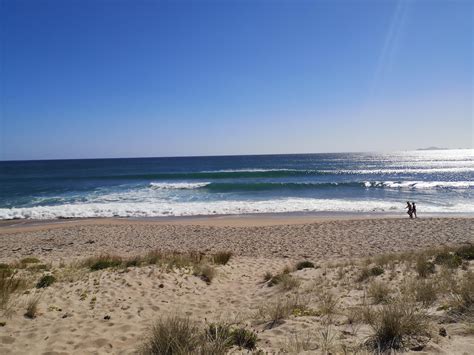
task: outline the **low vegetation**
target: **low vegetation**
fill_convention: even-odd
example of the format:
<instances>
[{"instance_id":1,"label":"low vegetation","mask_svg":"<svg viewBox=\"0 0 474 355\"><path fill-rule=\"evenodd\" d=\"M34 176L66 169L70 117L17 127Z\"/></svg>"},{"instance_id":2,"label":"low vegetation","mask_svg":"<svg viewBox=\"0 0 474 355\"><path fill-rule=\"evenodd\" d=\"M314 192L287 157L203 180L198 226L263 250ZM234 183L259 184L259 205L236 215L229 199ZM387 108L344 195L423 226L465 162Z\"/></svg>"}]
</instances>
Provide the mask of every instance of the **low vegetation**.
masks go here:
<instances>
[{"instance_id":1,"label":"low vegetation","mask_svg":"<svg viewBox=\"0 0 474 355\"><path fill-rule=\"evenodd\" d=\"M164 355L185 354L196 353L200 348L202 342L200 330L196 323L192 321L188 318L184 318L176 316L172 316L167 318L163 318L157 321L152 328L150 335L140 350L140 354L153 355L160 354Z\"/></svg>"},{"instance_id":2,"label":"low vegetation","mask_svg":"<svg viewBox=\"0 0 474 355\"><path fill-rule=\"evenodd\" d=\"M306 309L309 302L309 300L299 294L294 294L287 297L280 297L275 301L267 302L260 306L255 317L257 320L267 324L266 327L269 329L273 328L283 323L284 319L285 319L292 315L297 310L302 310Z\"/></svg>"},{"instance_id":3,"label":"low vegetation","mask_svg":"<svg viewBox=\"0 0 474 355\"><path fill-rule=\"evenodd\" d=\"M20 260L20 264L26 265L29 264L34 264L42 262L37 258L35 257L27 257Z\"/></svg>"},{"instance_id":4,"label":"low vegetation","mask_svg":"<svg viewBox=\"0 0 474 355\"><path fill-rule=\"evenodd\" d=\"M226 265L229 261L232 256L232 252L222 251L212 255L212 260L214 264L222 265Z\"/></svg>"},{"instance_id":5,"label":"low vegetation","mask_svg":"<svg viewBox=\"0 0 474 355\"><path fill-rule=\"evenodd\" d=\"M421 302L422 306L428 307L432 305L436 300L438 296L439 289L437 284L435 283L433 279L424 279L420 280L412 280L409 284L408 288L406 292L407 295L412 295L416 302Z\"/></svg>"},{"instance_id":6,"label":"low vegetation","mask_svg":"<svg viewBox=\"0 0 474 355\"><path fill-rule=\"evenodd\" d=\"M257 335L254 331L241 327L240 328L234 329L231 334L232 334L233 345L249 350L253 350L256 348L258 337L257 339Z\"/></svg>"},{"instance_id":7,"label":"low vegetation","mask_svg":"<svg viewBox=\"0 0 474 355\"><path fill-rule=\"evenodd\" d=\"M262 282L253 283L266 300L259 306L250 302L251 316L247 314L232 323L218 323L204 324L178 316L161 318L150 330L150 334L138 351L143 354L229 354L239 348L251 351L257 349L257 334L249 328L237 326L246 320L265 332L287 322L276 332L289 332L293 335L280 348L289 352L318 351L334 353L390 353L408 350L422 350L428 341L443 327L450 334L450 323L461 323L466 332L472 332L474 319L474 278L472 259L473 248L471 244L460 247L447 247L419 252L383 255L364 260L345 260L331 264L321 264L321 269L299 273L294 271L316 268L311 261L305 260L289 264L275 273L265 272ZM196 276L208 284L212 283L217 274L230 272L233 266L218 268L231 260L232 253L223 251L210 254L152 251L144 255L127 257L105 254L89 258L84 261L56 267L31 257L12 263L0 263L0 316L4 317L15 302L22 305L18 314L32 319L39 316L39 297L36 288L43 289L55 283L84 281L94 288L101 283L106 275L94 271L109 269L117 271L116 276L123 279L124 285L131 286L130 275L147 275L164 279L159 288L169 288L170 278L162 273L174 271L185 279L173 278L181 290L188 277ZM95 291L82 285L76 295L92 309L101 309L103 301ZM311 329L311 337L293 333L293 326L303 324ZM265 340L271 332L260 335ZM142 271L132 269L145 266Z\"/></svg>"},{"instance_id":8,"label":"low vegetation","mask_svg":"<svg viewBox=\"0 0 474 355\"><path fill-rule=\"evenodd\" d=\"M301 270L307 268L315 268L315 264L309 261L305 260L305 261L298 262L295 267L297 270Z\"/></svg>"},{"instance_id":9,"label":"low vegetation","mask_svg":"<svg viewBox=\"0 0 474 355\"><path fill-rule=\"evenodd\" d=\"M428 324L426 315L417 309L416 305L402 300L398 300L394 302L387 304L376 310L368 317L369 323L372 328L374 333L368 343L369 347L380 352L384 352L390 349L406 349L411 343L411 341L414 337L426 335Z\"/></svg>"},{"instance_id":10,"label":"low vegetation","mask_svg":"<svg viewBox=\"0 0 474 355\"><path fill-rule=\"evenodd\" d=\"M48 287L53 284L56 280L56 278L52 275L43 275L36 285L36 288L44 288Z\"/></svg>"},{"instance_id":11,"label":"low vegetation","mask_svg":"<svg viewBox=\"0 0 474 355\"><path fill-rule=\"evenodd\" d=\"M300 279L289 274L285 273L281 273L274 276L271 276L267 283L267 286L270 287L277 285L283 290L288 291L293 289L299 287L301 283Z\"/></svg>"},{"instance_id":12,"label":"low vegetation","mask_svg":"<svg viewBox=\"0 0 474 355\"><path fill-rule=\"evenodd\" d=\"M25 315L25 317L32 319L36 318L38 313L38 306L40 299L40 295L34 295L28 299L27 304Z\"/></svg>"},{"instance_id":13,"label":"low vegetation","mask_svg":"<svg viewBox=\"0 0 474 355\"><path fill-rule=\"evenodd\" d=\"M339 299L331 292L327 291L324 291L319 295L318 300L318 309L320 313L320 314L328 319L332 319L332 318L337 312L337 307L339 303Z\"/></svg>"},{"instance_id":14,"label":"low vegetation","mask_svg":"<svg viewBox=\"0 0 474 355\"><path fill-rule=\"evenodd\" d=\"M386 303L390 300L390 296L391 290L387 283L380 281L373 281L369 286L368 290L368 294L373 300L375 304Z\"/></svg>"},{"instance_id":15,"label":"low vegetation","mask_svg":"<svg viewBox=\"0 0 474 355\"><path fill-rule=\"evenodd\" d=\"M139 348L139 353L146 355L167 354L171 355L178 354L199 354L204 355L211 354L216 355L227 354L230 348L234 346L250 350L255 350L258 338L255 332L243 327L234 327L228 324L220 324L212 323L207 328L201 327L198 323L187 318L176 316L169 316L171 317L162 318L154 324L148 337L144 344Z\"/></svg>"},{"instance_id":16,"label":"low vegetation","mask_svg":"<svg viewBox=\"0 0 474 355\"><path fill-rule=\"evenodd\" d=\"M202 280L208 284L210 284L212 280L215 276L216 275L216 271L212 266L208 265L205 265L199 264L194 267L193 275L197 276L202 279Z\"/></svg>"},{"instance_id":17,"label":"low vegetation","mask_svg":"<svg viewBox=\"0 0 474 355\"><path fill-rule=\"evenodd\" d=\"M371 277L375 277L383 274L385 270L382 267L378 265L370 268L366 266L367 267L362 268L362 269L359 276L357 280L360 282L362 282L370 278Z\"/></svg>"},{"instance_id":18,"label":"low vegetation","mask_svg":"<svg viewBox=\"0 0 474 355\"><path fill-rule=\"evenodd\" d=\"M468 260L474 260L474 244L469 244L460 247L456 249L455 254L461 258L461 259Z\"/></svg>"},{"instance_id":19,"label":"low vegetation","mask_svg":"<svg viewBox=\"0 0 474 355\"><path fill-rule=\"evenodd\" d=\"M417 259L415 268L419 276L419 277L424 278L428 277L430 275L435 273L435 264L432 262L426 259L425 255L420 255Z\"/></svg>"},{"instance_id":20,"label":"low vegetation","mask_svg":"<svg viewBox=\"0 0 474 355\"><path fill-rule=\"evenodd\" d=\"M435 257L434 262L436 264L445 266L451 268L455 268L459 267L462 263L462 258L458 255L455 253L446 251L440 253Z\"/></svg>"},{"instance_id":21,"label":"low vegetation","mask_svg":"<svg viewBox=\"0 0 474 355\"><path fill-rule=\"evenodd\" d=\"M451 304L452 308L450 313L460 318L464 318L470 323L474 322L474 273L471 271L467 271L459 283L453 288L451 296Z\"/></svg>"},{"instance_id":22,"label":"low vegetation","mask_svg":"<svg viewBox=\"0 0 474 355\"><path fill-rule=\"evenodd\" d=\"M92 271L96 271L121 266L124 260L120 257L114 255L105 254L94 257L87 258L82 264L87 267Z\"/></svg>"},{"instance_id":23,"label":"low vegetation","mask_svg":"<svg viewBox=\"0 0 474 355\"><path fill-rule=\"evenodd\" d=\"M8 268L0 269L0 314L8 315L11 306L11 299L14 294L18 293L24 289L26 285L26 280L17 274L18 273Z\"/></svg>"},{"instance_id":24,"label":"low vegetation","mask_svg":"<svg viewBox=\"0 0 474 355\"><path fill-rule=\"evenodd\" d=\"M83 261L80 265L87 268L91 271L96 271L111 268L122 268L137 267L151 265L158 265L170 270L173 269L191 268L193 274L209 284L216 274L216 270L209 264L220 265L226 265L232 256L231 252L222 251L208 256L202 253L194 252L190 253L170 252L164 252L155 250L143 256L136 256L128 258L124 258L119 256L107 254L91 257Z\"/></svg>"}]
</instances>

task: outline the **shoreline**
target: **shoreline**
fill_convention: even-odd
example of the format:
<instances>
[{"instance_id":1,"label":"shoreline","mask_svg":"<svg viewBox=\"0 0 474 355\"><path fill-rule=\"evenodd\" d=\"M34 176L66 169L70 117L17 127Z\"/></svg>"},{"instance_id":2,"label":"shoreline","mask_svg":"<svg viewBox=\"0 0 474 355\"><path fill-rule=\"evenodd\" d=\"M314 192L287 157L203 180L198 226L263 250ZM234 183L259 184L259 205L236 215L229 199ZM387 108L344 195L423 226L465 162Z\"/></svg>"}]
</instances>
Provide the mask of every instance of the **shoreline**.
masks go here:
<instances>
[{"instance_id":1,"label":"shoreline","mask_svg":"<svg viewBox=\"0 0 474 355\"><path fill-rule=\"evenodd\" d=\"M378 212L364 213L366 212L314 212L302 213L298 212L296 213L268 213L209 215L187 216L145 217L116 217L72 218L42 219L18 219L0 220L0 235L4 232L10 233L15 229L32 228L37 229L76 225L91 225L141 223L153 223L161 225L192 225L215 226L260 226L283 225L304 224L325 221L352 220L383 219L409 219L405 214L396 213ZM418 219L431 218L463 218L474 219L474 213L454 213L424 213L418 217Z\"/></svg>"}]
</instances>

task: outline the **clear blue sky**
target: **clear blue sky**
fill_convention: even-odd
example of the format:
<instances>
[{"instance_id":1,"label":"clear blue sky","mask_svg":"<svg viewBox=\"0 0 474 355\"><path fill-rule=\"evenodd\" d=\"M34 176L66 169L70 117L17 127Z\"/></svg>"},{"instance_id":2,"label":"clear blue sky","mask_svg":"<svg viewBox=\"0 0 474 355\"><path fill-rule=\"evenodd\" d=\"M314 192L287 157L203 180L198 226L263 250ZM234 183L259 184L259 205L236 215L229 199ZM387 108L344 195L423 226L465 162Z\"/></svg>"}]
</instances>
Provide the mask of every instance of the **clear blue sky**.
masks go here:
<instances>
[{"instance_id":1,"label":"clear blue sky","mask_svg":"<svg viewBox=\"0 0 474 355\"><path fill-rule=\"evenodd\" d=\"M473 147L473 1L457 1L375 1L340 0L330 1L199 1L29 0L0 0L1 52L0 91L0 160L23 159L242 154L393 150L430 146Z\"/></svg>"}]
</instances>

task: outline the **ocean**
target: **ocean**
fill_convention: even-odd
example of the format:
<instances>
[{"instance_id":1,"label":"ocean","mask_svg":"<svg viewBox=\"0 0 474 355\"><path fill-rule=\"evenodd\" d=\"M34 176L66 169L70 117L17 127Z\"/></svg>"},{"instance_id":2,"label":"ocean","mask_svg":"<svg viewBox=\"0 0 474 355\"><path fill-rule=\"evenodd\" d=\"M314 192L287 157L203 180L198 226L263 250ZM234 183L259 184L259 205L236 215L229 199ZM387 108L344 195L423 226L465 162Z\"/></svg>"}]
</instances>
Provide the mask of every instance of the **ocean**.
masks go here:
<instances>
[{"instance_id":1,"label":"ocean","mask_svg":"<svg viewBox=\"0 0 474 355\"><path fill-rule=\"evenodd\" d=\"M474 149L414 151L389 153L353 153L195 157L103 159L33 161L0 161L0 219L14 219L18 218L39 219L90 217L148 217L275 213L383 213L404 215L406 201L416 201L419 216L425 213L474 213Z\"/></svg>"}]
</instances>

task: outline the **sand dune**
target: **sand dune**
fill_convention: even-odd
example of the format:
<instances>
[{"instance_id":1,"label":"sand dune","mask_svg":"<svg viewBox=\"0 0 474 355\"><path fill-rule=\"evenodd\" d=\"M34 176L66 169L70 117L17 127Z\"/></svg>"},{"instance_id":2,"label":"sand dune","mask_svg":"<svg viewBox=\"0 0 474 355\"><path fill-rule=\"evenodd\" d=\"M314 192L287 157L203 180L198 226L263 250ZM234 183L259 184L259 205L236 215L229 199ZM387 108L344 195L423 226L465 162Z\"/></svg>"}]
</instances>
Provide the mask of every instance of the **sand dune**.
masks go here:
<instances>
[{"instance_id":1,"label":"sand dune","mask_svg":"<svg viewBox=\"0 0 474 355\"><path fill-rule=\"evenodd\" d=\"M168 223L117 221L79 223L50 226L3 228L0 234L0 262L14 262L26 256L34 256L47 263L52 262L52 272L60 280L45 289L31 288L15 297L12 316L0 318L6 324L0 328L0 354L133 354L145 338L150 327L158 318L171 314L187 316L205 325L211 322L231 322L255 330L259 336L258 348L273 353L294 351L294 336L310 337L308 353L319 353L323 351L320 335L322 328L322 315L290 316L279 325L269 330L259 313L265 306L297 295L307 298L306 307L319 310L322 294L327 291L333 293L338 302L331 330L335 335L333 354L342 352L340 344L356 348L372 333L368 324L361 324L355 333L346 320L349 308L363 303L371 281L355 282L363 264L360 258L391 252L415 250L473 242L474 218L431 218L418 220L390 219L321 220L314 223L261 225L251 226L233 223L228 225ZM217 274L210 284L193 275L189 268L168 270L156 264L91 272L84 268L68 267L71 262L101 253L112 253L124 256L135 256L156 248L166 250L213 252L220 250L230 250L235 254L227 265L215 265ZM437 324L428 343L423 345L425 353L468 354L474 346L474 336L465 323L443 324L450 337L440 337ZM262 280L266 271L277 273L303 259L311 260L319 268L291 271L291 277L299 280L299 285L289 290L269 286ZM392 285L396 291L407 277L415 276L401 260L377 278ZM26 304L35 295L40 295L37 318L29 319L23 316ZM429 307L429 311L441 317L442 313L436 309L446 299L440 296L439 302ZM40 271L29 274L33 282L42 275ZM460 277L464 271L459 270L453 277ZM442 269L438 267L436 276L442 274ZM246 352L235 348L234 353ZM353 258L357 263L348 263Z\"/></svg>"}]
</instances>

